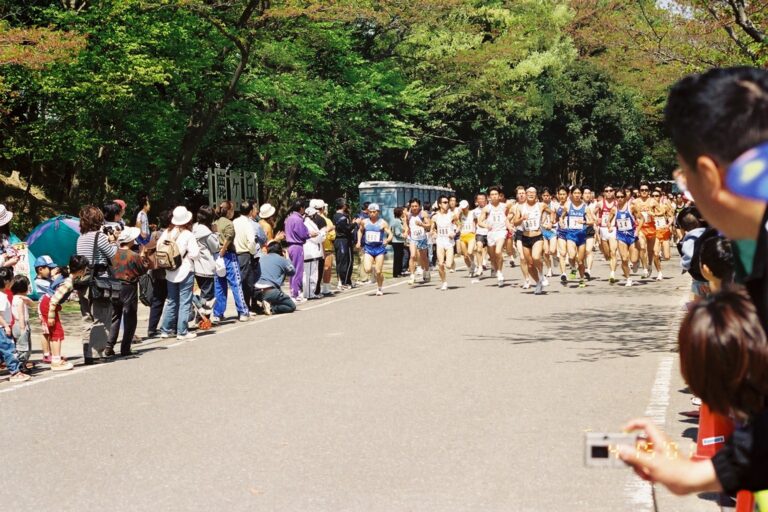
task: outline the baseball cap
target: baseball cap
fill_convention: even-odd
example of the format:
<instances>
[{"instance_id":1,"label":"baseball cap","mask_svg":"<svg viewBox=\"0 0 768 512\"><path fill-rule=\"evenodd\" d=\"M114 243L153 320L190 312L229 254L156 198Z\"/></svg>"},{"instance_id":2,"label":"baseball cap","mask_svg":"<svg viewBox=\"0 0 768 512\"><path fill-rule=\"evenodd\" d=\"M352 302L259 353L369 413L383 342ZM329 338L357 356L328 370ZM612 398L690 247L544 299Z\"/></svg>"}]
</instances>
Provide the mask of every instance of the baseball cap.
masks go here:
<instances>
[{"instance_id":1,"label":"baseball cap","mask_svg":"<svg viewBox=\"0 0 768 512\"><path fill-rule=\"evenodd\" d=\"M466 208L470 205L469 204L467 200L461 200L459 204L459 207L462 209Z\"/></svg>"},{"instance_id":2,"label":"baseball cap","mask_svg":"<svg viewBox=\"0 0 768 512\"><path fill-rule=\"evenodd\" d=\"M126 209L127 205L125 201L121 199L114 199L113 202L117 204L124 210Z\"/></svg>"},{"instance_id":3,"label":"baseball cap","mask_svg":"<svg viewBox=\"0 0 768 512\"><path fill-rule=\"evenodd\" d=\"M380 211L380 208L378 204L376 203L370 203L367 209L369 212L372 211Z\"/></svg>"},{"instance_id":4,"label":"baseball cap","mask_svg":"<svg viewBox=\"0 0 768 512\"><path fill-rule=\"evenodd\" d=\"M34 265L35 268L45 267L52 268L56 268L59 266L54 263L51 257L47 255L44 255L36 258Z\"/></svg>"},{"instance_id":5,"label":"baseball cap","mask_svg":"<svg viewBox=\"0 0 768 512\"><path fill-rule=\"evenodd\" d=\"M726 185L734 193L748 198L768 201L768 142L748 150L731 163L726 174Z\"/></svg>"}]
</instances>

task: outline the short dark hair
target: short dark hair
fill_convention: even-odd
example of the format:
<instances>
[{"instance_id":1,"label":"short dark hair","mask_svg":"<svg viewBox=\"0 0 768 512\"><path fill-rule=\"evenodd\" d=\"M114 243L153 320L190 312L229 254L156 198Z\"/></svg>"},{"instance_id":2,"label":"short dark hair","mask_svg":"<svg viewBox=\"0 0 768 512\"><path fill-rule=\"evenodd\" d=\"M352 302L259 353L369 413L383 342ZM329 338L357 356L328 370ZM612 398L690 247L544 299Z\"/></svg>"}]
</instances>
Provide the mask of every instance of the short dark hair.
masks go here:
<instances>
[{"instance_id":1,"label":"short dark hair","mask_svg":"<svg viewBox=\"0 0 768 512\"><path fill-rule=\"evenodd\" d=\"M489 194L494 191L498 192L496 193L501 193L501 188L498 186L492 186L488 188L488 194Z\"/></svg>"},{"instance_id":2,"label":"short dark hair","mask_svg":"<svg viewBox=\"0 0 768 512\"><path fill-rule=\"evenodd\" d=\"M279 241L270 241L267 246L267 250L269 254L282 254L282 247Z\"/></svg>"},{"instance_id":3,"label":"short dark hair","mask_svg":"<svg viewBox=\"0 0 768 512\"><path fill-rule=\"evenodd\" d=\"M674 146L685 162L694 170L698 156L711 155L721 164L728 164L746 151L768 140L768 70L751 67L733 67L729 68L716 68L701 74L692 74L678 81L671 89L665 110L665 124Z\"/></svg>"},{"instance_id":4,"label":"short dark hair","mask_svg":"<svg viewBox=\"0 0 768 512\"><path fill-rule=\"evenodd\" d=\"M94 231L98 231L101 227L104 221L104 216L102 211L94 205L85 205L79 210L80 228L81 235Z\"/></svg>"},{"instance_id":5,"label":"short dark hair","mask_svg":"<svg viewBox=\"0 0 768 512\"><path fill-rule=\"evenodd\" d=\"M567 193L569 193L569 188L564 185L560 185L557 189L557 193L561 192L559 191L564 191Z\"/></svg>"},{"instance_id":6,"label":"short dark hair","mask_svg":"<svg viewBox=\"0 0 768 512\"><path fill-rule=\"evenodd\" d=\"M686 207L679 212L676 218L678 226L685 231L688 232L694 229L701 227L701 216L697 208L693 207Z\"/></svg>"},{"instance_id":7,"label":"short dark hair","mask_svg":"<svg viewBox=\"0 0 768 512\"><path fill-rule=\"evenodd\" d=\"M765 398L768 394L768 342L759 320L755 306L742 290L727 289L710 297L694 303L681 324L678 337L681 372L692 393L699 397L717 413L728 415L734 410L742 419L765 408Z\"/></svg>"},{"instance_id":8,"label":"short dark hair","mask_svg":"<svg viewBox=\"0 0 768 512\"><path fill-rule=\"evenodd\" d=\"M335 202L336 208L337 210L345 207L347 203L347 200L344 198L337 198Z\"/></svg>"},{"instance_id":9,"label":"short dark hair","mask_svg":"<svg viewBox=\"0 0 768 512\"><path fill-rule=\"evenodd\" d=\"M404 209L403 207L396 207L393 212L394 218L398 219L403 216Z\"/></svg>"},{"instance_id":10,"label":"short dark hair","mask_svg":"<svg viewBox=\"0 0 768 512\"><path fill-rule=\"evenodd\" d=\"M295 200L292 204L289 210L289 212L293 213L294 212L298 212L302 209L305 208L305 200L302 198Z\"/></svg>"},{"instance_id":11,"label":"short dark hair","mask_svg":"<svg viewBox=\"0 0 768 512\"><path fill-rule=\"evenodd\" d=\"M583 195L584 190L582 186L578 185L573 185L572 187L571 185L569 192L572 193L577 190L579 190Z\"/></svg>"},{"instance_id":12,"label":"short dark hair","mask_svg":"<svg viewBox=\"0 0 768 512\"><path fill-rule=\"evenodd\" d=\"M22 294L26 294L29 292L30 282L28 278L24 275L20 275L13 276L13 281L11 287L11 292L15 295Z\"/></svg>"},{"instance_id":13,"label":"short dark hair","mask_svg":"<svg viewBox=\"0 0 768 512\"><path fill-rule=\"evenodd\" d=\"M715 277L721 280L726 284L732 282L735 266L734 255L731 242L723 237L719 236L714 236L703 241L700 250L699 262L702 268L705 264Z\"/></svg>"},{"instance_id":14,"label":"short dark hair","mask_svg":"<svg viewBox=\"0 0 768 512\"><path fill-rule=\"evenodd\" d=\"M196 221L200 224L206 226L210 228L213 221L214 215L212 208L206 205L201 205L198 209L196 216Z\"/></svg>"},{"instance_id":15,"label":"short dark hair","mask_svg":"<svg viewBox=\"0 0 768 512\"><path fill-rule=\"evenodd\" d=\"M106 202L102 207L103 214L106 221L110 222L114 222L117 215L119 215L122 209L117 203L113 202Z\"/></svg>"},{"instance_id":16,"label":"short dark hair","mask_svg":"<svg viewBox=\"0 0 768 512\"><path fill-rule=\"evenodd\" d=\"M478 192L475 196L475 201L476 201L478 197L483 196L483 197L487 197L487 194L484 192Z\"/></svg>"},{"instance_id":17,"label":"short dark hair","mask_svg":"<svg viewBox=\"0 0 768 512\"><path fill-rule=\"evenodd\" d=\"M69 272L73 273L79 271L84 270L88 267L89 263L87 257L79 255L72 255L69 261Z\"/></svg>"},{"instance_id":18,"label":"short dark hair","mask_svg":"<svg viewBox=\"0 0 768 512\"><path fill-rule=\"evenodd\" d=\"M421 200L418 198L415 197L411 198L408 204L409 204L409 206L415 203L420 206L421 206Z\"/></svg>"},{"instance_id":19,"label":"short dark hair","mask_svg":"<svg viewBox=\"0 0 768 512\"><path fill-rule=\"evenodd\" d=\"M245 200L240 203L240 207L239 211L241 215L246 216L250 215L252 213L253 209L253 201L247 200Z\"/></svg>"},{"instance_id":20,"label":"short dark hair","mask_svg":"<svg viewBox=\"0 0 768 512\"><path fill-rule=\"evenodd\" d=\"M366 201L362 203L361 210L365 211L366 210L367 210L371 203L372 202Z\"/></svg>"}]
</instances>

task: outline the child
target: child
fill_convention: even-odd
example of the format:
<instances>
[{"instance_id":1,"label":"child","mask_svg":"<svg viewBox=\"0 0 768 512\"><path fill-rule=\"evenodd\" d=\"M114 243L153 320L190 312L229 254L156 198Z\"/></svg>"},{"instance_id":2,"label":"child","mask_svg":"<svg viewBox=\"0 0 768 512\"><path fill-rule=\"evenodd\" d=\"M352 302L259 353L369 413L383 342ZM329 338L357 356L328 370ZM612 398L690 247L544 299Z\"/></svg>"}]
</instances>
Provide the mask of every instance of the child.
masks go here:
<instances>
[{"instance_id":1,"label":"child","mask_svg":"<svg viewBox=\"0 0 768 512\"><path fill-rule=\"evenodd\" d=\"M36 273L36 277L34 282L36 295L41 298L47 294L52 294L51 287L54 277L54 273L58 268L50 256L44 255L37 258L34 264ZM51 363L51 354L49 338L46 330L44 328L43 333L42 349L43 353L43 362L47 364Z\"/></svg>"},{"instance_id":2,"label":"child","mask_svg":"<svg viewBox=\"0 0 768 512\"><path fill-rule=\"evenodd\" d=\"M52 371L64 371L73 369L72 363L63 360L61 356L61 344L65 336L59 313L61 306L68 298L74 289L74 282L84 275L88 266L88 259L83 256L75 255L70 258L70 275L63 279L57 279L53 286L53 294L44 296L40 304L40 311L44 329L49 333L52 355L50 367Z\"/></svg>"},{"instance_id":3,"label":"child","mask_svg":"<svg viewBox=\"0 0 768 512\"><path fill-rule=\"evenodd\" d=\"M26 369L31 369L35 366L30 362L31 352L31 331L29 323L29 318L28 305L34 302L26 296L30 293L30 281L25 275L16 275L13 279L11 286L13 297L11 305L13 317L12 335L16 345L18 359L23 364Z\"/></svg>"},{"instance_id":4,"label":"child","mask_svg":"<svg viewBox=\"0 0 768 512\"><path fill-rule=\"evenodd\" d=\"M708 284L704 278L700 273L696 248L699 240L707 230L706 226L702 226L702 222L699 218L698 211L693 208L689 208L681 211L677 218L678 224L685 235L679 245L679 249L681 256L681 266L683 270L688 272L692 276L691 295L693 300L706 296L709 293Z\"/></svg>"},{"instance_id":5,"label":"child","mask_svg":"<svg viewBox=\"0 0 768 512\"><path fill-rule=\"evenodd\" d=\"M11 374L10 382L23 382L29 380L30 376L22 372L22 366L15 354L15 347L12 337L12 310L11 303L8 299L8 295L12 284L13 273L5 270L9 267L4 267L0 273L0 355Z\"/></svg>"},{"instance_id":6,"label":"child","mask_svg":"<svg viewBox=\"0 0 768 512\"><path fill-rule=\"evenodd\" d=\"M711 293L716 293L733 283L735 267L734 255L730 241L720 236L716 236L707 239L702 242L699 259L702 276L708 281Z\"/></svg>"}]
</instances>

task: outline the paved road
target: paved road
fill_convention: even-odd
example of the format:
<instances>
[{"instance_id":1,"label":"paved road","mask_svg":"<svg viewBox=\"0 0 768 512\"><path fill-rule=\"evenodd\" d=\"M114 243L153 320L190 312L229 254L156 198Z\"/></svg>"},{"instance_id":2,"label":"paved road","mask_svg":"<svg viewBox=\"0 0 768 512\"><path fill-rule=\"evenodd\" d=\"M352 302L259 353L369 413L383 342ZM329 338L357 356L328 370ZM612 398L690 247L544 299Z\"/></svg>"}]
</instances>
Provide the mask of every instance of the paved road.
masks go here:
<instances>
[{"instance_id":1,"label":"paved road","mask_svg":"<svg viewBox=\"0 0 768 512\"><path fill-rule=\"evenodd\" d=\"M373 297L370 288L308 304L296 314L233 325L187 343L144 346L141 357L37 379L26 385L0 384L4 468L0 496L4 510L143 511L149 510L404 511L650 511L650 490L624 470L590 470L583 467L583 431L616 429L632 415L652 414L684 445L694 425L682 422L678 412L689 408L674 355L674 329L688 281L671 271L663 283L647 282L628 290L597 279L584 290L553 283L545 297L521 291L518 280L499 290L492 278L473 285L461 270L451 276L451 290L442 293L433 285L412 287L392 281L384 297ZM693 497L681 501L660 491L661 510L717 510L712 502ZM595 275L607 275L604 263L597 262Z\"/></svg>"}]
</instances>

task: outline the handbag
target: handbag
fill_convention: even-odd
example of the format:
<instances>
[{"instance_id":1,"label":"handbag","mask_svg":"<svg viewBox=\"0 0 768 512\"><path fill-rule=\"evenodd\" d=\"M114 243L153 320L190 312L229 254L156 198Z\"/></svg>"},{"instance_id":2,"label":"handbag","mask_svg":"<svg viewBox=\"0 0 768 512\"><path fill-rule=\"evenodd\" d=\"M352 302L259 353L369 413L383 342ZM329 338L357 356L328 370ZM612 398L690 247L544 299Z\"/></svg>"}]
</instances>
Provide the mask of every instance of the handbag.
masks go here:
<instances>
[{"instance_id":1,"label":"handbag","mask_svg":"<svg viewBox=\"0 0 768 512\"><path fill-rule=\"evenodd\" d=\"M97 276L95 263L98 247L98 238L101 233L97 231L94 240L93 253L89 270L89 275L86 279L88 286L90 300L109 299L118 298L122 288L122 283L113 276L111 265L107 264L107 276Z\"/></svg>"}]
</instances>

